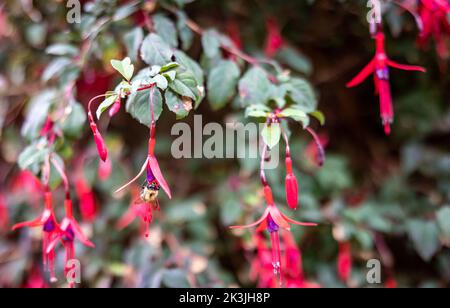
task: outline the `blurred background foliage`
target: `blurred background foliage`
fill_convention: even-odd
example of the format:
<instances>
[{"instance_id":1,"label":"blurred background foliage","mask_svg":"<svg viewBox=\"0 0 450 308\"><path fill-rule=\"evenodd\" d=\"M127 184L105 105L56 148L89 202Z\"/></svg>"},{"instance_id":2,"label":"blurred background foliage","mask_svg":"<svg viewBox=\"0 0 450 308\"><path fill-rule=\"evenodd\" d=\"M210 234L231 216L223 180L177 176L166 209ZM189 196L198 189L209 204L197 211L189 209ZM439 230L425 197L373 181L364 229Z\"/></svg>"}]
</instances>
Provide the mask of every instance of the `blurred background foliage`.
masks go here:
<instances>
[{"instance_id":1,"label":"blurred background foliage","mask_svg":"<svg viewBox=\"0 0 450 308\"><path fill-rule=\"evenodd\" d=\"M350 0L290 1L208 0L180 1L189 16L204 28L214 27L231 36L238 35L245 50L254 55L262 55L267 34L266 19L276 17L287 45L275 56L285 67L308 77L319 95L319 107L327 117L326 125L318 131L328 141L326 164L320 169L313 164L307 150L310 140L296 125L292 126L292 152L300 187L300 208L292 214L297 219L320 222L320 226L312 229L293 228L294 237L302 251L306 278L325 287L351 287L368 286L365 278L367 260L381 258L383 266L383 286L420 287L444 287L450 284L450 128L448 61L438 58L432 48L424 51L416 47L417 28L412 17L391 7L385 15L388 53L393 59L426 67L429 73L422 75L393 71L391 80L397 117L390 137L385 137L379 120L377 99L370 81L357 89L347 90L344 85L373 56L374 46L368 31L366 1ZM109 122L102 120L100 127L110 129L107 139L111 160L111 175L102 181L95 148L83 111L89 98L113 88L118 80L109 64L110 59L126 56L124 36L138 17L128 1L83 1L82 25L67 25L65 1L5 1L0 5L0 176L2 180L0 204L0 287L49 286L42 274L39 250L39 233L32 230L11 233L10 226L18 221L37 216L42 205L42 198L33 177L21 171L17 163L19 155L27 145L24 132L25 115L30 112L44 112L48 96L62 96L61 92L48 92L59 83L76 80L76 101L72 118L63 124L65 136L58 148L72 181L84 180L95 195L95 209L91 215L83 215L83 227L96 244L96 250L77 247L82 266L82 287L195 287L256 286L249 275L251 261L255 258L255 245L251 232L231 232L226 226L253 219L264 205L258 175L258 162L250 160L174 159L170 157L171 129L176 120L172 113L164 112L158 124L158 157L175 196L171 201L161 197L162 210L153 223L148 241L141 237L135 224L120 232L114 225L128 207L131 196L112 197L112 192L138 169L146 150L147 131L124 112ZM194 113L203 115L203 121L220 123L243 118L243 111L232 104L217 112L205 101ZM80 66L72 65L68 57L82 54L84 34L98 31L91 51ZM284 167L268 174L279 204L284 202ZM347 278L338 263L347 251L341 247L350 247L351 271ZM194 35L189 54L199 61L201 42ZM62 215L63 191L59 188L55 209ZM55 48L49 52L49 47L60 42L68 43L73 47ZM60 253L58 267L62 272L63 257ZM183 121L192 124L193 114ZM53 188L59 184L55 178Z\"/></svg>"}]
</instances>

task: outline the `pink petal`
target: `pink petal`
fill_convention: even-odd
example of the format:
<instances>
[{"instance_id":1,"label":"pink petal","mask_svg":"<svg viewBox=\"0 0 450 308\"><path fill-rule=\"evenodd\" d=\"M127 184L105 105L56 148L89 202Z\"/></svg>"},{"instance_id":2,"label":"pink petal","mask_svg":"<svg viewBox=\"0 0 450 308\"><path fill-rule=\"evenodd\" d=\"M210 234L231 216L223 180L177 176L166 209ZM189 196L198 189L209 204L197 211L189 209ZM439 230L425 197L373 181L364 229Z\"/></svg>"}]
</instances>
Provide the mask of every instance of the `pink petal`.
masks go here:
<instances>
[{"instance_id":1,"label":"pink petal","mask_svg":"<svg viewBox=\"0 0 450 308\"><path fill-rule=\"evenodd\" d=\"M422 67L418 66L406 65L397 63L391 60L388 60L387 62L389 66L402 70L413 71L417 71L425 73L426 71L426 69Z\"/></svg>"},{"instance_id":2,"label":"pink petal","mask_svg":"<svg viewBox=\"0 0 450 308\"><path fill-rule=\"evenodd\" d=\"M157 159L153 156L151 154L148 158L150 166L151 169L158 183L163 189L166 193L170 200L172 197L171 192L169 187L161 172Z\"/></svg>"},{"instance_id":3,"label":"pink petal","mask_svg":"<svg viewBox=\"0 0 450 308\"><path fill-rule=\"evenodd\" d=\"M149 158L147 158L147 159L142 166L141 170L140 171L134 178L124 185L118 189L114 192L116 194L122 191L136 181L143 175L146 170L148 162L149 162Z\"/></svg>"},{"instance_id":4,"label":"pink petal","mask_svg":"<svg viewBox=\"0 0 450 308\"><path fill-rule=\"evenodd\" d=\"M269 208L267 208L259 220L253 223L248 225L238 226L230 226L230 229L246 229L255 227L264 222L264 221L267 217L268 216L270 211Z\"/></svg>"},{"instance_id":5,"label":"pink petal","mask_svg":"<svg viewBox=\"0 0 450 308\"><path fill-rule=\"evenodd\" d=\"M354 79L350 81L347 85L348 88L354 87L360 84L374 72L375 68L375 59L373 59Z\"/></svg>"}]
</instances>

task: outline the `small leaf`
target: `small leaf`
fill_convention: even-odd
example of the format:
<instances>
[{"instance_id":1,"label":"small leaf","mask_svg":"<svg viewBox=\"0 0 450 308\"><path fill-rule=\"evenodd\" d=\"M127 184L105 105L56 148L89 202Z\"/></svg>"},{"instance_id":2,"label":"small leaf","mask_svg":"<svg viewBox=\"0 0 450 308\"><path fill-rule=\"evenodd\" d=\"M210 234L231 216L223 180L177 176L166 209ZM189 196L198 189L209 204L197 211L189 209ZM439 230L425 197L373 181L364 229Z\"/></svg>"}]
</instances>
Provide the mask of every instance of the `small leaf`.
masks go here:
<instances>
[{"instance_id":1,"label":"small leaf","mask_svg":"<svg viewBox=\"0 0 450 308\"><path fill-rule=\"evenodd\" d=\"M181 51L175 51L175 56L177 64L178 63L185 69L191 71L198 85L201 86L204 84L204 73L200 65L183 52Z\"/></svg>"},{"instance_id":2,"label":"small leaf","mask_svg":"<svg viewBox=\"0 0 450 308\"><path fill-rule=\"evenodd\" d=\"M72 102L69 107L70 111L69 115L64 119L61 125L61 128L66 136L77 137L82 133L84 126L86 122L86 113L83 107L80 103L76 102Z\"/></svg>"},{"instance_id":3,"label":"small leaf","mask_svg":"<svg viewBox=\"0 0 450 308\"><path fill-rule=\"evenodd\" d=\"M177 75L176 71L168 71L170 72L163 73L163 76L167 78L170 81L174 81L176 79L176 75Z\"/></svg>"},{"instance_id":4,"label":"small leaf","mask_svg":"<svg viewBox=\"0 0 450 308\"><path fill-rule=\"evenodd\" d=\"M135 65L131 64L131 58L127 57L121 61L117 60L111 60L111 64L115 70L116 69L127 81L130 81L133 76L134 70L134 66Z\"/></svg>"},{"instance_id":5,"label":"small leaf","mask_svg":"<svg viewBox=\"0 0 450 308\"><path fill-rule=\"evenodd\" d=\"M117 95L112 95L108 97L98 106L96 113L97 119L100 119L101 116L104 111L105 111L114 104L118 97Z\"/></svg>"},{"instance_id":6,"label":"small leaf","mask_svg":"<svg viewBox=\"0 0 450 308\"><path fill-rule=\"evenodd\" d=\"M177 14L178 19L177 22L177 27L182 46L181 46L183 50L188 50L192 45L194 34L192 30L188 27L187 22L187 18L186 14L182 11L178 11Z\"/></svg>"},{"instance_id":7,"label":"small leaf","mask_svg":"<svg viewBox=\"0 0 450 308\"><path fill-rule=\"evenodd\" d=\"M325 125L326 119L325 120L325 115L320 111L316 110L318 111L315 111L308 114L311 116L312 116L317 119L322 126Z\"/></svg>"},{"instance_id":8,"label":"small leaf","mask_svg":"<svg viewBox=\"0 0 450 308\"><path fill-rule=\"evenodd\" d=\"M426 261L430 261L435 254L438 250L440 246L439 237L439 231L437 226L435 222L431 221L426 221L414 220L409 222L408 227L408 232L416 250L422 258Z\"/></svg>"},{"instance_id":9,"label":"small leaf","mask_svg":"<svg viewBox=\"0 0 450 308\"><path fill-rule=\"evenodd\" d=\"M249 70L246 73L241 79L239 83L239 92L243 106L247 106L253 104L265 104L267 101L270 94L271 88L271 83L266 72L262 68L258 67L254 67Z\"/></svg>"},{"instance_id":10,"label":"small leaf","mask_svg":"<svg viewBox=\"0 0 450 308\"><path fill-rule=\"evenodd\" d=\"M309 118L307 114L301 110L293 108L285 108L280 114L280 116L290 118L294 120L302 123L304 127L307 127L309 124Z\"/></svg>"},{"instance_id":11,"label":"small leaf","mask_svg":"<svg viewBox=\"0 0 450 308\"><path fill-rule=\"evenodd\" d=\"M26 147L20 154L18 158L18 163L19 167L23 170L29 170L35 174L39 173L41 167L46 157L50 151L45 140L41 139Z\"/></svg>"},{"instance_id":12,"label":"small leaf","mask_svg":"<svg viewBox=\"0 0 450 308\"><path fill-rule=\"evenodd\" d=\"M271 112L269 108L263 105L252 105L248 107L247 106L245 113L245 117L246 117L267 118L270 114Z\"/></svg>"},{"instance_id":13,"label":"small leaf","mask_svg":"<svg viewBox=\"0 0 450 308\"><path fill-rule=\"evenodd\" d=\"M57 43L50 46L46 49L46 53L50 55L74 57L75 56L79 53L79 49L73 45L61 43Z\"/></svg>"},{"instance_id":14,"label":"small leaf","mask_svg":"<svg viewBox=\"0 0 450 308\"><path fill-rule=\"evenodd\" d=\"M168 80L163 76L159 74L152 78L152 83L155 82L158 88L159 88L164 91L165 90L167 89L168 85Z\"/></svg>"},{"instance_id":15,"label":"small leaf","mask_svg":"<svg viewBox=\"0 0 450 308\"><path fill-rule=\"evenodd\" d=\"M48 82L48 81L61 75L65 71L66 71L71 67L73 63L71 59L63 57L60 57L55 59L49 63L42 74L42 79L44 82Z\"/></svg>"},{"instance_id":16,"label":"small leaf","mask_svg":"<svg viewBox=\"0 0 450 308\"><path fill-rule=\"evenodd\" d=\"M263 129L261 133L263 139L265 143L271 149L275 147L279 143L281 136L281 129L279 124L277 123L273 123L271 124L266 124Z\"/></svg>"},{"instance_id":17,"label":"small leaf","mask_svg":"<svg viewBox=\"0 0 450 308\"><path fill-rule=\"evenodd\" d=\"M183 101L182 97L181 97L172 91L170 90L169 90L165 92L165 102L170 111L174 112L176 115L177 119L181 119L186 117L187 115L188 117L189 112L192 108L192 101L190 105L191 106L186 106Z\"/></svg>"},{"instance_id":18,"label":"small leaf","mask_svg":"<svg viewBox=\"0 0 450 308\"><path fill-rule=\"evenodd\" d=\"M237 66L235 62L227 60L228 61L221 61L218 66L212 69L208 79L208 99L212 106L214 110L220 109L236 95L236 89L240 73L239 67Z\"/></svg>"},{"instance_id":19,"label":"small leaf","mask_svg":"<svg viewBox=\"0 0 450 308\"><path fill-rule=\"evenodd\" d=\"M23 136L29 140L32 140L38 137L41 129L47 118L51 105L54 103L58 96L58 92L53 90L45 90L31 99L29 103L26 111L26 115L25 120L22 126L21 132L22 136Z\"/></svg>"},{"instance_id":20,"label":"small leaf","mask_svg":"<svg viewBox=\"0 0 450 308\"><path fill-rule=\"evenodd\" d=\"M281 63L286 65L298 72L303 73L307 75L311 74L312 70L312 65L310 60L305 56L301 53L295 49L291 47L282 47L276 56L276 57Z\"/></svg>"},{"instance_id":21,"label":"small leaf","mask_svg":"<svg viewBox=\"0 0 450 308\"><path fill-rule=\"evenodd\" d=\"M160 72L163 73L176 68L180 66L177 62L173 62L169 63L161 67Z\"/></svg>"},{"instance_id":22,"label":"small leaf","mask_svg":"<svg viewBox=\"0 0 450 308\"><path fill-rule=\"evenodd\" d=\"M285 86L287 87L290 97L294 101L295 105L306 113L314 112L317 108L317 100L313 89L309 83L305 80L300 78L291 78L289 82Z\"/></svg>"},{"instance_id":23,"label":"small leaf","mask_svg":"<svg viewBox=\"0 0 450 308\"><path fill-rule=\"evenodd\" d=\"M147 64L152 65L158 65L162 66L171 61L173 53L170 47L161 37L154 33L150 33L145 39L142 44L141 49L141 57Z\"/></svg>"},{"instance_id":24,"label":"small leaf","mask_svg":"<svg viewBox=\"0 0 450 308\"><path fill-rule=\"evenodd\" d=\"M220 35L217 31L213 29L209 29L209 30L204 31L202 37L202 44L205 55L209 58L213 58L217 56L220 52L221 43L220 40Z\"/></svg>"},{"instance_id":25,"label":"small leaf","mask_svg":"<svg viewBox=\"0 0 450 308\"><path fill-rule=\"evenodd\" d=\"M152 78L153 77L160 73L161 71L161 67L157 65L153 65L155 66L152 66L149 72L149 74Z\"/></svg>"},{"instance_id":26,"label":"small leaf","mask_svg":"<svg viewBox=\"0 0 450 308\"><path fill-rule=\"evenodd\" d=\"M119 21L128 17L134 13L139 9L138 5L141 1L133 1L118 7L118 8L115 9L115 12L112 19L114 21Z\"/></svg>"}]
</instances>

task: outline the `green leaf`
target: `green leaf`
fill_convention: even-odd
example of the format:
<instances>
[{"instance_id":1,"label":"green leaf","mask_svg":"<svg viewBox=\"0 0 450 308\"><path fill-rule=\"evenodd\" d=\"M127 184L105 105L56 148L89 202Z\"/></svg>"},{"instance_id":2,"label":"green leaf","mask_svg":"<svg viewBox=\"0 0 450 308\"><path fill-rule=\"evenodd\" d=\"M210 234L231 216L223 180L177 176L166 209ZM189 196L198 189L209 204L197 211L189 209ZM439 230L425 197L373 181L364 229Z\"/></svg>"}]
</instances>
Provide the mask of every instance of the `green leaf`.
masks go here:
<instances>
[{"instance_id":1,"label":"green leaf","mask_svg":"<svg viewBox=\"0 0 450 308\"><path fill-rule=\"evenodd\" d=\"M254 67L249 70L246 73L241 79L239 83L239 92L243 106L247 106L253 104L265 104L267 101L270 94L271 88L271 83L266 72L262 68L258 67Z\"/></svg>"},{"instance_id":2,"label":"green leaf","mask_svg":"<svg viewBox=\"0 0 450 308\"><path fill-rule=\"evenodd\" d=\"M165 102L168 107L170 111L174 112L176 115L177 119L181 119L186 117L192 109L192 102L190 99L183 101L183 99L178 95L172 91L170 90L169 90L165 92Z\"/></svg>"},{"instance_id":3,"label":"green leaf","mask_svg":"<svg viewBox=\"0 0 450 308\"><path fill-rule=\"evenodd\" d=\"M310 75L312 71L312 65L310 60L305 56L301 53L295 49L291 47L283 47L276 56L276 59L283 64L284 64L296 71L308 75Z\"/></svg>"},{"instance_id":4,"label":"green leaf","mask_svg":"<svg viewBox=\"0 0 450 308\"><path fill-rule=\"evenodd\" d=\"M137 92L131 94L128 99L126 105L126 111L131 114L131 116L142 124L148 126L151 124L150 101L150 95L151 89ZM162 104L163 100L161 94L158 90L154 90L154 98L153 96L154 106L155 120L158 120L162 112Z\"/></svg>"},{"instance_id":5,"label":"green leaf","mask_svg":"<svg viewBox=\"0 0 450 308\"><path fill-rule=\"evenodd\" d=\"M158 88L164 91L165 90L167 89L168 85L168 80L163 76L159 74L152 78L152 82L155 82Z\"/></svg>"},{"instance_id":6,"label":"green leaf","mask_svg":"<svg viewBox=\"0 0 450 308\"><path fill-rule=\"evenodd\" d=\"M102 113L113 105L117 99L118 95L110 95L112 96L108 96L98 107L96 113L97 119L100 119Z\"/></svg>"},{"instance_id":7,"label":"green leaf","mask_svg":"<svg viewBox=\"0 0 450 308\"><path fill-rule=\"evenodd\" d=\"M61 75L65 71L66 71L71 67L73 66L73 63L71 59L65 57L61 57L53 60L47 66L42 74L42 79L44 82L48 82L48 81Z\"/></svg>"},{"instance_id":8,"label":"green leaf","mask_svg":"<svg viewBox=\"0 0 450 308\"><path fill-rule=\"evenodd\" d=\"M285 85L291 98L295 104L295 105L306 113L310 113L316 111L317 107L317 100L313 89L309 83L305 80L300 78L291 78L289 82Z\"/></svg>"},{"instance_id":9,"label":"green leaf","mask_svg":"<svg viewBox=\"0 0 450 308\"><path fill-rule=\"evenodd\" d=\"M176 79L176 75L177 75L176 71L168 71L170 72L163 73L163 76L167 78L170 81L174 81Z\"/></svg>"},{"instance_id":10,"label":"green leaf","mask_svg":"<svg viewBox=\"0 0 450 308\"><path fill-rule=\"evenodd\" d=\"M130 16L138 10L139 8L138 4L140 4L140 1L133 1L118 7L118 8L115 9L115 12L112 19L114 21L119 21L126 18Z\"/></svg>"},{"instance_id":11,"label":"green leaf","mask_svg":"<svg viewBox=\"0 0 450 308\"><path fill-rule=\"evenodd\" d=\"M57 43L50 46L46 49L46 53L50 55L59 56L63 56L72 57L76 56L79 52L78 48L70 44L61 43Z\"/></svg>"},{"instance_id":12,"label":"green leaf","mask_svg":"<svg viewBox=\"0 0 450 308\"><path fill-rule=\"evenodd\" d=\"M301 110L293 108L285 108L280 114L280 116L290 118L303 124L303 127L307 127L309 124L309 118L307 114Z\"/></svg>"},{"instance_id":13,"label":"green leaf","mask_svg":"<svg viewBox=\"0 0 450 308\"><path fill-rule=\"evenodd\" d=\"M180 269L165 269L163 273L163 276L162 281L165 286L171 288L188 288L191 286L190 285L187 279L187 275L186 272Z\"/></svg>"},{"instance_id":14,"label":"green leaf","mask_svg":"<svg viewBox=\"0 0 450 308\"><path fill-rule=\"evenodd\" d=\"M309 113L309 115L317 119L322 126L325 125L326 120L325 116L322 112L317 110L318 111L316 111Z\"/></svg>"},{"instance_id":15,"label":"green leaf","mask_svg":"<svg viewBox=\"0 0 450 308\"><path fill-rule=\"evenodd\" d=\"M182 80L178 79L178 75L176 79L170 84L170 89L171 89L176 93L182 96L188 97L192 99L195 99L195 95L194 94L191 90L190 87L185 84Z\"/></svg>"},{"instance_id":16,"label":"green leaf","mask_svg":"<svg viewBox=\"0 0 450 308\"><path fill-rule=\"evenodd\" d=\"M153 21L156 32L164 41L172 47L175 48L178 46L178 41L177 30L174 23L168 18L165 16L161 14L157 14L153 16Z\"/></svg>"},{"instance_id":17,"label":"green leaf","mask_svg":"<svg viewBox=\"0 0 450 308\"><path fill-rule=\"evenodd\" d=\"M407 226L410 239L413 243L416 250L421 257L426 261L430 261L440 247L439 237L439 231L437 226L435 222L429 221L414 220L409 222Z\"/></svg>"},{"instance_id":18,"label":"green leaf","mask_svg":"<svg viewBox=\"0 0 450 308\"><path fill-rule=\"evenodd\" d=\"M183 52L176 50L175 53L176 62L180 64L183 68L192 72L198 85L203 86L204 82L204 73L200 65Z\"/></svg>"},{"instance_id":19,"label":"green leaf","mask_svg":"<svg viewBox=\"0 0 450 308\"><path fill-rule=\"evenodd\" d=\"M144 38L144 33L142 29L143 28L137 27L132 30L128 32L124 35L124 43L127 49L127 53L131 60L134 62L138 60L138 57L139 49L141 45Z\"/></svg>"},{"instance_id":20,"label":"green leaf","mask_svg":"<svg viewBox=\"0 0 450 308\"><path fill-rule=\"evenodd\" d=\"M208 79L208 99L214 109L217 110L221 108L228 102L236 95L236 89L240 74L240 70L236 63L232 61L227 60L219 63L219 65L212 69Z\"/></svg>"},{"instance_id":21,"label":"green leaf","mask_svg":"<svg viewBox=\"0 0 450 308\"><path fill-rule=\"evenodd\" d=\"M41 129L47 118L51 105L54 103L58 96L58 92L54 90L44 90L39 94L32 98L28 105L28 109L27 109L24 122L22 126L21 132L22 136L28 139L28 140L32 140L38 137Z\"/></svg>"},{"instance_id":22,"label":"green leaf","mask_svg":"<svg viewBox=\"0 0 450 308\"><path fill-rule=\"evenodd\" d=\"M172 63L169 63L161 67L160 72L161 73L163 73L171 70L176 68L180 66L179 63L175 62L170 62Z\"/></svg>"},{"instance_id":23,"label":"green leaf","mask_svg":"<svg viewBox=\"0 0 450 308\"><path fill-rule=\"evenodd\" d=\"M29 170L35 174L38 174L43 163L46 157L50 151L48 147L47 142L43 139L41 139L26 147L20 154L18 158L18 163L19 167L23 170Z\"/></svg>"},{"instance_id":24,"label":"green leaf","mask_svg":"<svg viewBox=\"0 0 450 308\"><path fill-rule=\"evenodd\" d=\"M216 57L220 52L221 43L220 39L220 35L216 30L212 29L207 29L209 30L204 31L202 37L202 44L204 52L207 57L212 58Z\"/></svg>"},{"instance_id":25,"label":"green leaf","mask_svg":"<svg viewBox=\"0 0 450 308\"><path fill-rule=\"evenodd\" d=\"M441 233L445 239L450 239L450 206L447 206L442 208L437 212L437 220Z\"/></svg>"},{"instance_id":26,"label":"green leaf","mask_svg":"<svg viewBox=\"0 0 450 308\"><path fill-rule=\"evenodd\" d=\"M76 102L72 102L70 105L70 112L68 116L64 119L61 125L61 128L66 136L77 137L81 134L84 128L86 121L86 113L83 107L80 103Z\"/></svg>"},{"instance_id":27,"label":"green leaf","mask_svg":"<svg viewBox=\"0 0 450 308\"><path fill-rule=\"evenodd\" d=\"M187 18L186 14L182 11L178 11L177 14L178 19L177 22L177 28L181 42L181 46L183 50L188 50L192 45L194 34L187 24Z\"/></svg>"},{"instance_id":28,"label":"green leaf","mask_svg":"<svg viewBox=\"0 0 450 308\"><path fill-rule=\"evenodd\" d=\"M251 105L245 109L245 117L246 117L267 118L270 114L271 112L270 108L269 108L264 105Z\"/></svg>"},{"instance_id":29,"label":"green leaf","mask_svg":"<svg viewBox=\"0 0 450 308\"><path fill-rule=\"evenodd\" d=\"M111 60L111 64L113 68L119 72L127 81L130 81L133 76L134 70L134 66L135 65L131 64L131 58L127 57L121 61L117 60Z\"/></svg>"},{"instance_id":30,"label":"green leaf","mask_svg":"<svg viewBox=\"0 0 450 308\"><path fill-rule=\"evenodd\" d=\"M265 143L271 149L275 147L279 143L281 136L281 128L279 124L277 123L273 123L271 124L266 124L263 129L261 133L263 139Z\"/></svg>"},{"instance_id":31,"label":"green leaf","mask_svg":"<svg viewBox=\"0 0 450 308\"><path fill-rule=\"evenodd\" d=\"M142 44L141 49L141 57L147 64L152 65L158 65L162 66L172 61L173 52L168 44L159 36L157 34L151 33L145 39Z\"/></svg>"}]
</instances>

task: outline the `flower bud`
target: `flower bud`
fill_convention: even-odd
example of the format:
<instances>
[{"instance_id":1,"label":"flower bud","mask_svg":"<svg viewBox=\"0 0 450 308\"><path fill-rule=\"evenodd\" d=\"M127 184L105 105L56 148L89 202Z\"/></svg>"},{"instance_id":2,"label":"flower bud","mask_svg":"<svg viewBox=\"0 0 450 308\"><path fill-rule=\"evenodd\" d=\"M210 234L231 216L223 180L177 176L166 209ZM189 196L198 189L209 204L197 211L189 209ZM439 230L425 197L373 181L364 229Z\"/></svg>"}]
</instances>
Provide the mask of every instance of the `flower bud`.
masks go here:
<instances>
[{"instance_id":1,"label":"flower bud","mask_svg":"<svg viewBox=\"0 0 450 308\"><path fill-rule=\"evenodd\" d=\"M286 157L286 165L287 173L285 183L286 194L287 202L290 208L292 209L296 209L298 204L298 183L296 177L293 173L292 168L292 161L290 157Z\"/></svg>"}]
</instances>

